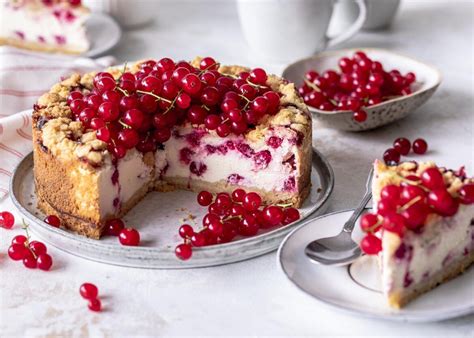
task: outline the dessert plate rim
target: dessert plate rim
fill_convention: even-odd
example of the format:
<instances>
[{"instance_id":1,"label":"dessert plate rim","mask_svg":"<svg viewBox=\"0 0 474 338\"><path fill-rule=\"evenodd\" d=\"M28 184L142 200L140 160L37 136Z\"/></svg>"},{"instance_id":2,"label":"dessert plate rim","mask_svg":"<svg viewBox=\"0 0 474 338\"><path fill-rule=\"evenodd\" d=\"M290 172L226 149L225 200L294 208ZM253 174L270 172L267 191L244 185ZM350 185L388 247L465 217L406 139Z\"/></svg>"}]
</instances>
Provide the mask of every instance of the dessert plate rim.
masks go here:
<instances>
[{"instance_id":1,"label":"dessert plate rim","mask_svg":"<svg viewBox=\"0 0 474 338\"><path fill-rule=\"evenodd\" d=\"M305 220L290 232L281 243L276 256L276 263L282 274L291 285L301 292L313 298L319 303L329 308L343 312L347 314L361 316L366 318L418 323L427 322L436 322L472 314L474 313L474 301L469 302L454 309L450 308L443 311L443 306L441 305L431 311L422 311L411 308L409 304L400 310L392 309L387 305L386 309L388 313L377 312L373 310L368 310L363 307L357 309L347 304L347 302L338 302L328 297L323 297L306 289L297 278L295 278L289 270L288 264L290 259L285 251L291 242L295 240L295 235L304 228L310 225L318 222L323 223L322 220L341 214L346 213L350 216L354 209L343 209L345 210L336 211ZM333 273L335 269L344 269L348 270L348 267L321 267ZM421 297L429 297L430 293L436 290L436 288L431 291L420 296ZM444 286L462 276L461 275L444 284ZM318 270L318 264L310 263L314 268ZM351 287L358 285L354 280ZM309 237L308 241L315 239ZM331 233L327 236L335 235ZM372 208L366 208L367 211Z\"/></svg>"},{"instance_id":2,"label":"dessert plate rim","mask_svg":"<svg viewBox=\"0 0 474 338\"><path fill-rule=\"evenodd\" d=\"M288 225L251 237L227 243L195 249L196 251L212 257L211 253L218 251L243 252L237 257L227 257L223 260L207 259L192 262L194 257L188 261L179 261L169 249L142 246L131 247L102 243L67 231L50 226L28 210L26 206L22 204L20 195L21 181L25 176L27 171L32 170L33 152L25 156L17 165L10 180L10 195L14 205L30 222L30 227L33 232L44 240L64 251L84 258L108 264L133 267L150 268L170 268L174 269L213 266L236 262L259 256L277 249L282 239L298 224L306 219L324 211L334 186L334 176L332 168L326 158L313 148L313 155L312 166L318 176L323 190L318 197L317 201L311 206L307 214L300 220ZM72 242L80 247L79 253L76 247L72 249L60 242L62 240ZM105 257L98 257L94 250L102 250ZM113 256L118 254L123 257L123 261L118 260ZM259 243L264 244L262 249L255 246ZM328 176L323 177L320 172Z\"/></svg>"},{"instance_id":3,"label":"dessert plate rim","mask_svg":"<svg viewBox=\"0 0 474 338\"><path fill-rule=\"evenodd\" d=\"M103 54L115 47L121 39L122 35L122 30L118 23L108 14L104 13L93 12L85 23L87 37L91 40L91 48L87 51L81 54L83 57L95 57ZM105 34L110 34L106 36Z\"/></svg>"}]
</instances>

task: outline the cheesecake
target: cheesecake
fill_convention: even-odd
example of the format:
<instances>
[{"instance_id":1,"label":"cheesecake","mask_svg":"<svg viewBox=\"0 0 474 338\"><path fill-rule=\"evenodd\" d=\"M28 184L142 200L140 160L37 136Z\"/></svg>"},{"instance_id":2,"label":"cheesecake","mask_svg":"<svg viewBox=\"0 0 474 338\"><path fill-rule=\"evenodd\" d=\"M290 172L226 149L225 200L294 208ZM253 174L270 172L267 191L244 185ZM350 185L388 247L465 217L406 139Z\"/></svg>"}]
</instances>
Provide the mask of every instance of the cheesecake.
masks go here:
<instances>
[{"instance_id":1,"label":"cheesecake","mask_svg":"<svg viewBox=\"0 0 474 338\"><path fill-rule=\"evenodd\" d=\"M374 165L373 194L374 213L365 214L361 220L362 229L368 233L361 243L362 248L366 253L378 255L380 267L383 293L391 307L400 308L420 295L457 276L467 269L474 261L474 179L467 177L463 168L456 171L440 167L431 162L420 163L408 162L393 166L388 166L377 160Z\"/></svg>"},{"instance_id":2,"label":"cheesecake","mask_svg":"<svg viewBox=\"0 0 474 338\"><path fill-rule=\"evenodd\" d=\"M84 24L90 14L89 9L82 5L80 0L7 0L0 3L0 45L8 45L31 50L45 52L55 52L71 54L78 54L83 53L89 50L90 44L86 35Z\"/></svg>"},{"instance_id":3,"label":"cheesecake","mask_svg":"<svg viewBox=\"0 0 474 338\"><path fill-rule=\"evenodd\" d=\"M164 192L177 189L196 191L231 192L237 188L258 192L266 203L280 203L300 207L310 192L311 180L312 131L310 114L294 85L279 77L267 74L261 69L252 70L238 66L222 66L209 58L197 58L192 62L175 62L166 58L159 60L149 60L110 69L100 73L75 74L55 85L36 102L33 114L34 174L39 207L44 213L58 216L65 227L79 234L94 238L100 238L107 220L122 217L150 191ZM161 208L157 204L157 218Z\"/></svg>"}]
</instances>

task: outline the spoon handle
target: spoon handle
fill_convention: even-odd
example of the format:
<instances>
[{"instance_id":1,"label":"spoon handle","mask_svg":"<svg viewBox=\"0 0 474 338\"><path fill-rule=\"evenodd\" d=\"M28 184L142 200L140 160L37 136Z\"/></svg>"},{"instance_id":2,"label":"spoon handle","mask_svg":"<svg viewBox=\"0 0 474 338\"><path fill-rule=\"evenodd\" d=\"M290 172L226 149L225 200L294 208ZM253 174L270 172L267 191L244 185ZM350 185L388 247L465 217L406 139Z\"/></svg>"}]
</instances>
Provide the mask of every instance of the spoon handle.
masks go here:
<instances>
[{"instance_id":1,"label":"spoon handle","mask_svg":"<svg viewBox=\"0 0 474 338\"><path fill-rule=\"evenodd\" d=\"M356 221L363 211L365 207L371 198L372 197L371 184L372 179L373 175L373 169L372 169L369 174L366 184L366 192L357 208L356 208L351 216L348 221L344 224L343 231L347 233L351 233L355 225Z\"/></svg>"}]
</instances>

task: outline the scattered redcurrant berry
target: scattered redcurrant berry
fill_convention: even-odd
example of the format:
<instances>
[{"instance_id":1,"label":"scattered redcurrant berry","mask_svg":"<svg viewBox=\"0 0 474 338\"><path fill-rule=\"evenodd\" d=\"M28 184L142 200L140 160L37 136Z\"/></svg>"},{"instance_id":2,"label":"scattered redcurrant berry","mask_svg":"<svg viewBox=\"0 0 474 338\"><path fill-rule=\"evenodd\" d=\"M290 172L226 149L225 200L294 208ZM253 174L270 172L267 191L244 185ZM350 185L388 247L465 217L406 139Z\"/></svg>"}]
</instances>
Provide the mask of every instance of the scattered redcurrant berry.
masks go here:
<instances>
[{"instance_id":1,"label":"scattered redcurrant berry","mask_svg":"<svg viewBox=\"0 0 474 338\"><path fill-rule=\"evenodd\" d=\"M423 139L419 138L420 139L416 139L413 143L413 149L414 153L419 154L425 154L428 148L428 146L427 142Z\"/></svg>"}]
</instances>

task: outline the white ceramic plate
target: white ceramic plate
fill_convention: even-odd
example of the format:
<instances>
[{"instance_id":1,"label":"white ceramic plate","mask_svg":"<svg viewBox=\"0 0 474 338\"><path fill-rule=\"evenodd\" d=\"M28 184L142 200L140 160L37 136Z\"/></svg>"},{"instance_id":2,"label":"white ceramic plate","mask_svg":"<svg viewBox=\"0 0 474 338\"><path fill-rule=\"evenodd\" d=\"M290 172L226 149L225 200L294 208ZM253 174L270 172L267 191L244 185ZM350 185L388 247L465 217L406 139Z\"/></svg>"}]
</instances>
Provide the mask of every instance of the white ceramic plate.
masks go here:
<instances>
[{"instance_id":1,"label":"white ceramic plate","mask_svg":"<svg viewBox=\"0 0 474 338\"><path fill-rule=\"evenodd\" d=\"M83 54L85 57L94 57L103 54L117 45L121 38L122 32L120 26L108 15L100 13L92 13L88 20L85 22L87 36L91 44L90 50Z\"/></svg>"},{"instance_id":2,"label":"white ceramic plate","mask_svg":"<svg viewBox=\"0 0 474 338\"><path fill-rule=\"evenodd\" d=\"M441 74L436 68L414 59L388 50L372 48L356 48L322 52L308 58L300 60L289 65L284 71L282 76L297 85L301 85L306 72L313 69L320 73L330 69L339 69L338 60L345 56L351 56L358 50L365 52L371 59L382 62L385 70L389 71L396 68L403 74L414 72L417 78L416 83L412 85L412 94L388 100L364 109L367 113L367 120L361 123L354 121L350 111L325 111L309 107L314 119L323 126L336 129L351 131L362 131L376 128L390 123L405 117L428 100L437 88L441 82Z\"/></svg>"},{"instance_id":3,"label":"white ceramic plate","mask_svg":"<svg viewBox=\"0 0 474 338\"><path fill-rule=\"evenodd\" d=\"M207 210L196 203L196 193L185 191L176 191L164 193L152 192L124 218L127 225L138 229L141 236L141 247L129 247L121 246L116 237L105 237L100 240L89 239L65 230L52 227L42 221L45 216L37 209L33 178L33 166L32 153L22 160L15 170L10 185L12 200L21 213L29 220L31 230L44 240L65 251L85 258L110 264L148 268L178 268L212 266L249 259L277 249L283 238L296 226L297 222L265 232L253 237L237 239L230 243L194 249L192 258L187 261L181 261L175 258L174 247L181 242L178 233L179 226L184 223L194 224L188 219L182 220L190 215L195 215L198 225L194 229L201 229L200 221ZM313 214L322 213L325 209L327 201L332 191L334 181L332 169L320 153L313 151L312 190L300 211L303 220Z\"/></svg>"},{"instance_id":4,"label":"white ceramic plate","mask_svg":"<svg viewBox=\"0 0 474 338\"><path fill-rule=\"evenodd\" d=\"M474 268L470 269L460 276L419 297L400 310L392 309L387 305L381 291L377 263L374 256L364 256L348 267L331 267L314 264L304 255L304 249L309 242L315 239L337 235L354 210L350 210L329 214L303 222L285 238L280 247L277 256L278 264L289 280L301 290L319 301L332 307L355 315L392 320L416 322L425 322L438 321L469 314L474 313L474 299L473 295L474 275ZM357 241L361 239L362 235L360 227L356 226L354 237Z\"/></svg>"}]
</instances>

